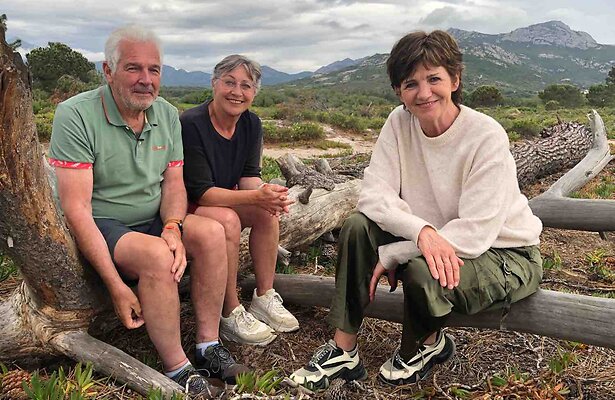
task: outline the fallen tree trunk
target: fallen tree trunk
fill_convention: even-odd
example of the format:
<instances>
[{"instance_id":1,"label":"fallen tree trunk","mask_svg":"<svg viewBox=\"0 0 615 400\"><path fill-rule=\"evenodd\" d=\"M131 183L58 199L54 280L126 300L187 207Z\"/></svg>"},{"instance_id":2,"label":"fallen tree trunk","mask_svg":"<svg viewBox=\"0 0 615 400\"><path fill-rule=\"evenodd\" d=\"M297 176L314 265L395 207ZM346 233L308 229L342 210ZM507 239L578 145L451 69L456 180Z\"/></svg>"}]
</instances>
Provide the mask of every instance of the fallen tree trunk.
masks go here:
<instances>
[{"instance_id":1,"label":"fallen tree trunk","mask_svg":"<svg viewBox=\"0 0 615 400\"><path fill-rule=\"evenodd\" d=\"M486 311L473 315L465 315L453 313L446 326L486 328L529 333L601 346L615 349L615 336L613 332L613 322L615 318L615 300L602 298L564 293L548 290L539 290L535 294L512 305L510 311L503 318L501 310ZM276 274L274 286L286 303L309 306L329 307L335 291L335 278L307 275L286 275ZM403 322L403 293L401 289L391 294L385 287L378 287L375 301L366 308L366 316L396 322ZM242 281L242 292L251 293L255 284L253 276Z\"/></svg>"},{"instance_id":2,"label":"fallen tree trunk","mask_svg":"<svg viewBox=\"0 0 615 400\"><path fill-rule=\"evenodd\" d=\"M613 159L608 142L604 124L598 113L594 110L589 116L593 140L592 146L585 158L563 176L544 193L530 200L529 204L533 211L542 221L545 226L557 228L593 231L615 231L615 201L608 200L575 199L566 197L583 186L594 177Z\"/></svg>"},{"instance_id":3,"label":"fallen tree trunk","mask_svg":"<svg viewBox=\"0 0 615 400\"><path fill-rule=\"evenodd\" d=\"M584 158L592 145L592 135L585 125L574 122L566 122L544 129L541 133L541 138L533 141L525 141L515 144L510 148L517 167L517 174L519 186L523 188L543 177L571 168Z\"/></svg>"}]
</instances>

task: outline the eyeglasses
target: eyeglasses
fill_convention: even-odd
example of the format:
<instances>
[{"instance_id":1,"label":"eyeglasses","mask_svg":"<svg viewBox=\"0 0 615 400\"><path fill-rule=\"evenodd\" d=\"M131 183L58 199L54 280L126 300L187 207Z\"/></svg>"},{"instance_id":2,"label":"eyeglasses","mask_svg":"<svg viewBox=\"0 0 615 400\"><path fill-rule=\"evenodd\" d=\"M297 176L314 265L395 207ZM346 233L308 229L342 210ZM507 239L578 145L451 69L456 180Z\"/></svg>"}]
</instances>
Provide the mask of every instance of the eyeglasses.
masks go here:
<instances>
[{"instance_id":1,"label":"eyeglasses","mask_svg":"<svg viewBox=\"0 0 615 400\"><path fill-rule=\"evenodd\" d=\"M226 88L231 90L234 89L238 84L240 89L244 92L249 92L254 90L256 85L252 82L247 81L237 82L235 80L231 79L223 79L221 81Z\"/></svg>"}]
</instances>

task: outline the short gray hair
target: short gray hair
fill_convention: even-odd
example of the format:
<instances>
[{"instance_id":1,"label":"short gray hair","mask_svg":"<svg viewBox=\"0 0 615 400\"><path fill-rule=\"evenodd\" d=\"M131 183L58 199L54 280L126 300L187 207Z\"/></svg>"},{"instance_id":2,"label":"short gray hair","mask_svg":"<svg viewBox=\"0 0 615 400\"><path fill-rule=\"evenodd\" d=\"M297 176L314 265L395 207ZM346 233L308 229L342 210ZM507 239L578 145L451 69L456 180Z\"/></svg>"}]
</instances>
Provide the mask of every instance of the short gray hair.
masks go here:
<instances>
[{"instance_id":1,"label":"short gray hair","mask_svg":"<svg viewBox=\"0 0 615 400\"><path fill-rule=\"evenodd\" d=\"M250 77L255 84L257 91L261 85L261 77L262 73L260 64L242 55L233 54L226 57L217 64L214 68L212 79L211 81L219 79L225 74L229 73L236 68L243 65Z\"/></svg>"},{"instance_id":2,"label":"short gray hair","mask_svg":"<svg viewBox=\"0 0 615 400\"><path fill-rule=\"evenodd\" d=\"M110 35L105 44L105 59L112 72L115 72L116 68L121 56L119 49L119 46L122 40L146 43L154 43L158 50L160 57L160 62L162 63L163 52L160 39L152 30L138 25L128 25L115 29Z\"/></svg>"}]
</instances>

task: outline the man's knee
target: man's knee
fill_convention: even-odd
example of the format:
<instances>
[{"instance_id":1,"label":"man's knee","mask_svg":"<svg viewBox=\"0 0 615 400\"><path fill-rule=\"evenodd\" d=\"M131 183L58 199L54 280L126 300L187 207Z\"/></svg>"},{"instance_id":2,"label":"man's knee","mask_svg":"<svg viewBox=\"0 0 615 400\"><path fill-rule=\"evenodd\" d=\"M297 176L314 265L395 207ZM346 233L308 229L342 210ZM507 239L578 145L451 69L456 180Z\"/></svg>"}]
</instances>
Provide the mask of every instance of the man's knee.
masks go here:
<instances>
[{"instance_id":1,"label":"man's knee","mask_svg":"<svg viewBox=\"0 0 615 400\"><path fill-rule=\"evenodd\" d=\"M139 281L143 280L147 281L149 279L159 282L172 284L174 281L171 272L171 267L174 261L174 257L168 246L164 240L161 239L156 241L151 241L147 246L141 259L141 265L138 269Z\"/></svg>"}]
</instances>

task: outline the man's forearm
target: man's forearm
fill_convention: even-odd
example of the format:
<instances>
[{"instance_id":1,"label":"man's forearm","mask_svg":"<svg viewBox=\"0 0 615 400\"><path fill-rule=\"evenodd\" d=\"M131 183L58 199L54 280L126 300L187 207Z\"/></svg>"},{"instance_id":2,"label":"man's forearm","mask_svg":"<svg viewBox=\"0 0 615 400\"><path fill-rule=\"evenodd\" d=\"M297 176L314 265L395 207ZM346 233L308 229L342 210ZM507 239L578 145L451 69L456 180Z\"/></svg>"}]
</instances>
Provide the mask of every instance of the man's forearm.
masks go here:
<instances>
[{"instance_id":1,"label":"man's forearm","mask_svg":"<svg viewBox=\"0 0 615 400\"><path fill-rule=\"evenodd\" d=\"M163 182L160 215L163 223L170 219L177 219L182 220L185 218L187 210L187 194L182 182L178 183L168 182Z\"/></svg>"}]
</instances>

